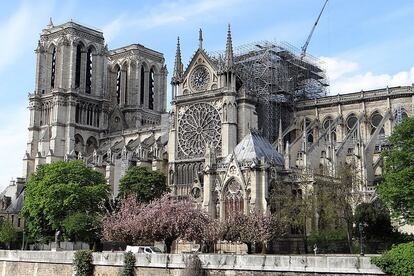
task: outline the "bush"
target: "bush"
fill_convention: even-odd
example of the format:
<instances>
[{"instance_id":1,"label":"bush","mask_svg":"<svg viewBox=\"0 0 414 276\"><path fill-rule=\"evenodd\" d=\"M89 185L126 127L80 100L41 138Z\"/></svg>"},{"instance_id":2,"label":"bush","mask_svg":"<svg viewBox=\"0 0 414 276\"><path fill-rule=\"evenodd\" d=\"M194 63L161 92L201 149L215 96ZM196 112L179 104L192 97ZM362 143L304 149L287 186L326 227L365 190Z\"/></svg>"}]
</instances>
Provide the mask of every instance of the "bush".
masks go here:
<instances>
[{"instance_id":1,"label":"bush","mask_svg":"<svg viewBox=\"0 0 414 276\"><path fill-rule=\"evenodd\" d=\"M129 251L125 253L124 254L124 263L123 272L122 270L121 276L133 276L134 274L134 270L136 259L135 255L131 252Z\"/></svg>"},{"instance_id":2,"label":"bush","mask_svg":"<svg viewBox=\"0 0 414 276\"><path fill-rule=\"evenodd\" d=\"M80 250L75 252L74 256L74 260L75 276L92 276L94 268L92 263L93 259L91 250Z\"/></svg>"},{"instance_id":3,"label":"bush","mask_svg":"<svg viewBox=\"0 0 414 276\"><path fill-rule=\"evenodd\" d=\"M410 276L414 275L414 242L408 242L410 243L405 243L394 247L390 250L386 252L381 256L372 258L372 262L376 265L382 270L386 273L393 275L400 276L406 276L404 275Z\"/></svg>"}]
</instances>

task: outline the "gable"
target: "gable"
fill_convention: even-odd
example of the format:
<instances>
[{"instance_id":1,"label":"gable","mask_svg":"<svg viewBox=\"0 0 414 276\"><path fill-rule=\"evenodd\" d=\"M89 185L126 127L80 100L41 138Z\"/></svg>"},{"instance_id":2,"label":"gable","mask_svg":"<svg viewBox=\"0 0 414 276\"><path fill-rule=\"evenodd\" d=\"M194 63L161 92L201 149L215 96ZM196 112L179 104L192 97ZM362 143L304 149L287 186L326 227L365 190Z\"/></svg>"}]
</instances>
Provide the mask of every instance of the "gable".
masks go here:
<instances>
[{"instance_id":1,"label":"gable","mask_svg":"<svg viewBox=\"0 0 414 276\"><path fill-rule=\"evenodd\" d=\"M206 54L204 50L198 49L194 55L189 65L184 73L183 77L182 90L184 95L187 94L196 93L216 89L218 88L218 78L217 73L218 69L214 61ZM205 77L205 79L200 81L205 81L205 83L197 83L197 77L200 71Z\"/></svg>"}]
</instances>

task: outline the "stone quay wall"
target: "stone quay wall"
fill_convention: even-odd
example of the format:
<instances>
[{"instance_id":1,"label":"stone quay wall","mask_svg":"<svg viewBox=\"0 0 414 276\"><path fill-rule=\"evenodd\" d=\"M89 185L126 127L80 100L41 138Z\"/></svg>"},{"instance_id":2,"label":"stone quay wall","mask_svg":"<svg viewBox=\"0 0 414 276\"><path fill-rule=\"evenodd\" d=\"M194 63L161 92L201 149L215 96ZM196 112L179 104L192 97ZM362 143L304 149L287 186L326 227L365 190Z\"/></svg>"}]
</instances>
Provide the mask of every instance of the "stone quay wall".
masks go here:
<instances>
[{"instance_id":1,"label":"stone quay wall","mask_svg":"<svg viewBox=\"0 0 414 276\"><path fill-rule=\"evenodd\" d=\"M332 255L305 256L269 255L237 255L215 254L198 254L207 275L241 275L245 276L250 275L326 275L384 275L381 270L370 262L370 256ZM74 251L14 251L0 250L0 276L69 276L74 275L72 263ZM187 254L136 254L136 264L135 271L137 276L146 275L160 276L165 275L181 275L191 255ZM107 252L93 253L93 263L95 267L94 276L112 276L119 275L123 267L123 253Z\"/></svg>"}]
</instances>

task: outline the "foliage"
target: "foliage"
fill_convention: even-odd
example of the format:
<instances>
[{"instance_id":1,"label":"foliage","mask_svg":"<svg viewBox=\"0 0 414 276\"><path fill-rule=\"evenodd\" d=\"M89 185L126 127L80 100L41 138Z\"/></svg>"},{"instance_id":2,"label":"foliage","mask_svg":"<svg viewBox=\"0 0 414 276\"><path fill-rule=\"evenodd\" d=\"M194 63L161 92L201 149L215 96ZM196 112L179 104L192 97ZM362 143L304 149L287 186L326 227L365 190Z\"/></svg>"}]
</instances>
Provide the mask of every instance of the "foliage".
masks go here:
<instances>
[{"instance_id":1,"label":"foliage","mask_svg":"<svg viewBox=\"0 0 414 276\"><path fill-rule=\"evenodd\" d=\"M385 207L379 199L378 199L370 203L362 203L357 206L355 213L355 225L359 225L361 223L365 224L364 230L364 234L367 239L379 239L383 240L388 238L392 236L394 231L391 222L389 210Z\"/></svg>"},{"instance_id":2,"label":"foliage","mask_svg":"<svg viewBox=\"0 0 414 276\"><path fill-rule=\"evenodd\" d=\"M121 201L119 209L112 213L107 214L104 218L103 223L103 233L104 239L108 240L117 241L122 241L128 244L138 244L143 242L144 235L143 230L143 226L138 219L142 217L140 213L144 211L145 205L138 202L135 196L131 195Z\"/></svg>"},{"instance_id":3,"label":"foliage","mask_svg":"<svg viewBox=\"0 0 414 276\"><path fill-rule=\"evenodd\" d=\"M18 237L17 233L12 223L8 220L2 220L0 224L0 242L5 243L10 243L16 241Z\"/></svg>"},{"instance_id":4,"label":"foliage","mask_svg":"<svg viewBox=\"0 0 414 276\"><path fill-rule=\"evenodd\" d=\"M309 185L309 177L305 172L299 176L301 179L300 184L292 183L291 185L282 183L272 183L270 190L270 194L269 203L271 212L282 221L289 225L291 229L291 234L301 235L305 251L308 247L308 235L309 229L305 229L310 225L314 226L312 230L313 234L320 238L325 239L332 235L341 235L345 233L348 243L349 250L352 251L352 227L354 220L351 205L356 205L363 201L362 194L358 192L361 181L358 177L355 166L351 164L336 168L336 177L314 175L313 184Z\"/></svg>"},{"instance_id":5,"label":"foliage","mask_svg":"<svg viewBox=\"0 0 414 276\"><path fill-rule=\"evenodd\" d=\"M210 220L208 214L196 207L190 201L176 200L172 199L167 196L155 200L147 204L137 202L136 196L129 196L122 201L120 209L115 213L105 217L103 225L103 234L105 239L123 241L129 244L137 244L157 240L163 240L166 245L168 254L170 252L173 241L179 238L199 242L203 241L204 226L208 224Z\"/></svg>"},{"instance_id":6,"label":"foliage","mask_svg":"<svg viewBox=\"0 0 414 276\"><path fill-rule=\"evenodd\" d=\"M247 244L248 248L248 253L251 253L251 246L254 244L259 242L264 244L267 241L285 235L287 229L286 224L278 219L277 217L265 214L260 211L254 210L247 215L240 213L236 214L227 221L224 227L224 239L233 242L239 241Z\"/></svg>"},{"instance_id":7,"label":"foliage","mask_svg":"<svg viewBox=\"0 0 414 276\"><path fill-rule=\"evenodd\" d=\"M91 250L80 250L75 252L73 262L75 270L75 276L92 276L93 274L94 267L92 263L93 259Z\"/></svg>"},{"instance_id":8,"label":"foliage","mask_svg":"<svg viewBox=\"0 0 414 276\"><path fill-rule=\"evenodd\" d=\"M136 259L135 254L129 251L124 253L124 265L123 270L121 274L121 276L133 276L134 274L134 269L136 261Z\"/></svg>"},{"instance_id":9,"label":"foliage","mask_svg":"<svg viewBox=\"0 0 414 276\"><path fill-rule=\"evenodd\" d=\"M206 247L207 248L202 248L204 253L205 252L214 252L214 247L217 241L224 239L225 232L226 228L226 223L221 222L219 219L210 219L208 223L204 226L203 240Z\"/></svg>"},{"instance_id":10,"label":"foliage","mask_svg":"<svg viewBox=\"0 0 414 276\"><path fill-rule=\"evenodd\" d=\"M385 169L384 170L384 181L379 185L377 190L379 195L382 200L391 211L392 216L396 219L412 224L414 224L414 118L406 118L402 123L397 126L392 134L389 138L389 142L392 144L392 148L383 153Z\"/></svg>"},{"instance_id":11,"label":"foliage","mask_svg":"<svg viewBox=\"0 0 414 276\"><path fill-rule=\"evenodd\" d=\"M307 185L299 186L293 184L291 185L278 182L274 182L270 187L269 208L273 216L279 219L285 226L290 227L289 234L296 234L302 237L305 249L307 248L306 223L314 214L312 207L313 199L312 192ZM307 183L304 180L303 183Z\"/></svg>"},{"instance_id":12,"label":"foliage","mask_svg":"<svg viewBox=\"0 0 414 276\"><path fill-rule=\"evenodd\" d=\"M164 194L169 191L164 174L158 171L152 171L145 167L132 166L128 170L126 174L121 178L119 187L121 196L135 194L139 201L144 202L149 202L157 198L159 198Z\"/></svg>"},{"instance_id":13,"label":"foliage","mask_svg":"<svg viewBox=\"0 0 414 276\"><path fill-rule=\"evenodd\" d=\"M30 236L36 240L45 239L52 239L56 230L64 228L63 222L72 215L78 213L85 213L93 215L100 211L102 204L108 197L109 188L102 174L84 165L82 161L77 160L68 162L59 161L49 164L41 165L37 168L36 172L31 175L25 189L25 197L24 206L22 212L25 217Z\"/></svg>"},{"instance_id":14,"label":"foliage","mask_svg":"<svg viewBox=\"0 0 414 276\"><path fill-rule=\"evenodd\" d=\"M71 240L89 242L93 242L100 239L101 231L101 221L94 215L87 214L83 213L74 213L65 218L62 223L62 226L64 230L64 235Z\"/></svg>"},{"instance_id":15,"label":"foliage","mask_svg":"<svg viewBox=\"0 0 414 276\"><path fill-rule=\"evenodd\" d=\"M380 268L386 273L391 275L402 276L409 276L414 275L414 242L410 242L408 243L401 244L384 253L382 256L372 258L372 262Z\"/></svg>"}]
</instances>

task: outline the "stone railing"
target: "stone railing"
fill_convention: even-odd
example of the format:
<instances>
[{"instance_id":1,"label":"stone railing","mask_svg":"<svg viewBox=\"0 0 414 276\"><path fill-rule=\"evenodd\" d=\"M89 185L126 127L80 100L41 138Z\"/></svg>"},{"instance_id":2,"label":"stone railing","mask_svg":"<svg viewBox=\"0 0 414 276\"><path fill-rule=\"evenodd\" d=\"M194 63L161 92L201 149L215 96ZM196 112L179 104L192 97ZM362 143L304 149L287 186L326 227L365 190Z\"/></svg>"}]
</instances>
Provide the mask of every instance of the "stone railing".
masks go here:
<instances>
[{"instance_id":1,"label":"stone railing","mask_svg":"<svg viewBox=\"0 0 414 276\"><path fill-rule=\"evenodd\" d=\"M292 276L296 273L301 275L326 274L330 275L334 274L355 275L383 275L383 272L370 262L370 256L341 255L321 255L317 256L309 255L299 255L295 256L281 255L244 255L222 254L199 254L198 256L202 263L202 267L206 270L210 271L208 275L219 275L218 271L255 271L256 275L265 275L265 272L292 272ZM30 262L36 269L46 269L45 266L51 266L47 269L55 269L60 266L65 266L67 271L72 270L71 266L73 258L74 251L49 252L50 251L10 251L2 250L0 253L0 266L6 267L7 271L18 270L19 263L27 270ZM159 274L152 275L165 275L166 271L185 268L188 263L189 259L192 255L188 254L136 254L136 266L138 270L143 269L150 269L153 273L159 270ZM119 271L123 265L123 252L116 253L112 252L103 252L101 253L93 253L93 260L96 270ZM118 275L109 273L108 275ZM21 275L17 273L12 275ZM34 269L34 273L38 270ZM23 275L30 275L30 273Z\"/></svg>"},{"instance_id":2,"label":"stone railing","mask_svg":"<svg viewBox=\"0 0 414 276\"><path fill-rule=\"evenodd\" d=\"M364 100L369 101L389 97L393 97L410 96L414 94L413 86L404 86L400 87L395 87L358 92L346 94L340 94L333 96L328 96L310 100L306 100L300 101L295 106L300 109L305 109L309 107L322 106L336 104L343 104L358 101Z\"/></svg>"}]
</instances>

